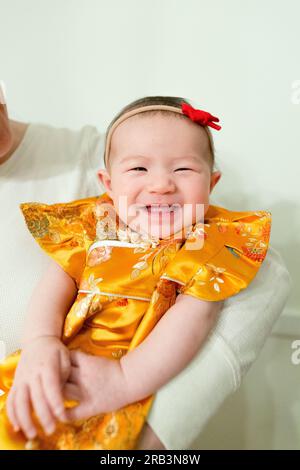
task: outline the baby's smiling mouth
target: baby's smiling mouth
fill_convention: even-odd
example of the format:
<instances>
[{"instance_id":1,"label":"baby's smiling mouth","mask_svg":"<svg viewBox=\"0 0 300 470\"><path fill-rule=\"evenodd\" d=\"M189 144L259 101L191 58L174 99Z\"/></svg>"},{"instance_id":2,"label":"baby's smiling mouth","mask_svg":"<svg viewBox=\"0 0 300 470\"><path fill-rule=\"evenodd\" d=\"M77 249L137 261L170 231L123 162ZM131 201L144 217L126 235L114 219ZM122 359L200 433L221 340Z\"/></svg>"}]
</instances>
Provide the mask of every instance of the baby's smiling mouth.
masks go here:
<instances>
[{"instance_id":1,"label":"baby's smiling mouth","mask_svg":"<svg viewBox=\"0 0 300 470\"><path fill-rule=\"evenodd\" d=\"M154 203L148 205L140 206L140 210L141 209L148 212L149 213L169 213L177 211L180 207L181 206L177 203L178 204L164 204Z\"/></svg>"},{"instance_id":2,"label":"baby's smiling mouth","mask_svg":"<svg viewBox=\"0 0 300 470\"><path fill-rule=\"evenodd\" d=\"M180 208L181 206L178 202L176 203L172 203L170 204L166 202L153 202L149 204L136 203L135 206L137 210L138 210L156 213L161 212L163 213L174 212Z\"/></svg>"}]
</instances>

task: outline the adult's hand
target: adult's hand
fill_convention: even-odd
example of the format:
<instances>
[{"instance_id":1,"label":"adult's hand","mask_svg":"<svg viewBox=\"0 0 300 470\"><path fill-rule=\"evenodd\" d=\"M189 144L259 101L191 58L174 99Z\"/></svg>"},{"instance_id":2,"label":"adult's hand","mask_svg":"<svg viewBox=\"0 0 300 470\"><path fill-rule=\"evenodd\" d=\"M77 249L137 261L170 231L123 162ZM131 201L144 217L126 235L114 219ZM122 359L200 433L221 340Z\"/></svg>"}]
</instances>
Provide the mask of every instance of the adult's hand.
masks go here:
<instances>
[{"instance_id":1,"label":"adult's hand","mask_svg":"<svg viewBox=\"0 0 300 470\"><path fill-rule=\"evenodd\" d=\"M0 162L1 158L5 157L10 150L13 144L13 137L10 125L8 116L5 96L2 84L0 83Z\"/></svg>"}]
</instances>

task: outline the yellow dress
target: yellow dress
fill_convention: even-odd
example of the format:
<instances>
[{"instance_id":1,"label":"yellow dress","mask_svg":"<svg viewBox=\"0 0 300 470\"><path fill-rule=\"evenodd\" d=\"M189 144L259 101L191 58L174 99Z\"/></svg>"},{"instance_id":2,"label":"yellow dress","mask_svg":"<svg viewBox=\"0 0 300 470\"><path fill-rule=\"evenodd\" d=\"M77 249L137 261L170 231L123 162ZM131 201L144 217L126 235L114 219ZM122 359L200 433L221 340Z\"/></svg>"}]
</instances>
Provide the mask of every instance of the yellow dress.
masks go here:
<instances>
[{"instance_id":1,"label":"yellow dress","mask_svg":"<svg viewBox=\"0 0 300 470\"><path fill-rule=\"evenodd\" d=\"M162 240L146 238L126 227L116 214L110 197L105 193L99 196L58 204L25 203L20 206L29 230L42 249L46 251L75 281L78 288L78 294L65 319L62 340L71 349L79 349L84 352L117 360L142 342L163 315L175 301L177 293L185 293L208 301L219 301L235 294L247 287L256 274L266 255L270 239L271 213L264 211L234 212L221 207L210 205L203 223L193 224L181 239L175 236ZM154 394L118 410L68 424L58 423L55 431L50 437L44 434L35 415L33 417L38 427L38 438L28 442L22 432L14 432L6 414L5 402L14 377L21 351L17 350L5 358L0 365L0 389L4 392L0 399L0 449L96 449L113 450L134 449L154 398ZM65 400L65 406L71 406L69 401Z\"/></svg>"}]
</instances>

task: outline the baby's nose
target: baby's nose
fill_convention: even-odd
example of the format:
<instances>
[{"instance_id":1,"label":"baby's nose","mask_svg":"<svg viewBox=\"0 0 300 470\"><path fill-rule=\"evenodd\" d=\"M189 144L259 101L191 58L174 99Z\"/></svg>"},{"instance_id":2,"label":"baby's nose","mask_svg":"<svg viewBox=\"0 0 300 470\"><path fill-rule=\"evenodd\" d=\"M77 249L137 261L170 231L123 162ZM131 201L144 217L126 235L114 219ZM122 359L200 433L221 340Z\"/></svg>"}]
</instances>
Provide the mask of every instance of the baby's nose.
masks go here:
<instances>
[{"instance_id":1,"label":"baby's nose","mask_svg":"<svg viewBox=\"0 0 300 470\"><path fill-rule=\"evenodd\" d=\"M157 175L154 177L152 177L148 184L148 188L147 188L149 192L157 192L161 193L173 191L175 188L175 184L171 176L170 175L160 174L162 175Z\"/></svg>"}]
</instances>

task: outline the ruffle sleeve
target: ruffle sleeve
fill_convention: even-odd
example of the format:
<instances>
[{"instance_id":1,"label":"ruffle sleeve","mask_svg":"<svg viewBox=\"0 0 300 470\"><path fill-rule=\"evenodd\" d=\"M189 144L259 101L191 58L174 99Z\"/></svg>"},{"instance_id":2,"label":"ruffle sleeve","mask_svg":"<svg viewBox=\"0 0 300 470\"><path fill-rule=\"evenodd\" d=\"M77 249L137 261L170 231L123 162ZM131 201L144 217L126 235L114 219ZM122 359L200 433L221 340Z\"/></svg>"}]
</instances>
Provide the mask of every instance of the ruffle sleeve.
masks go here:
<instances>
[{"instance_id":1,"label":"ruffle sleeve","mask_svg":"<svg viewBox=\"0 0 300 470\"><path fill-rule=\"evenodd\" d=\"M20 208L25 220L27 226L30 232L41 248L69 274L79 287L80 278L85 267L86 256L87 250L90 244L95 238L95 218L93 209L95 204L96 198L87 198L66 203L46 204L33 202L20 204Z\"/></svg>"},{"instance_id":2,"label":"ruffle sleeve","mask_svg":"<svg viewBox=\"0 0 300 470\"><path fill-rule=\"evenodd\" d=\"M248 286L258 272L267 253L270 239L271 223L271 213L266 211L248 212L233 212L217 206L210 206L208 215L203 224L196 224L187 238L186 242L167 266L161 278L172 280L178 283L178 292L194 296L202 300L213 301L223 300L237 293Z\"/></svg>"}]
</instances>

